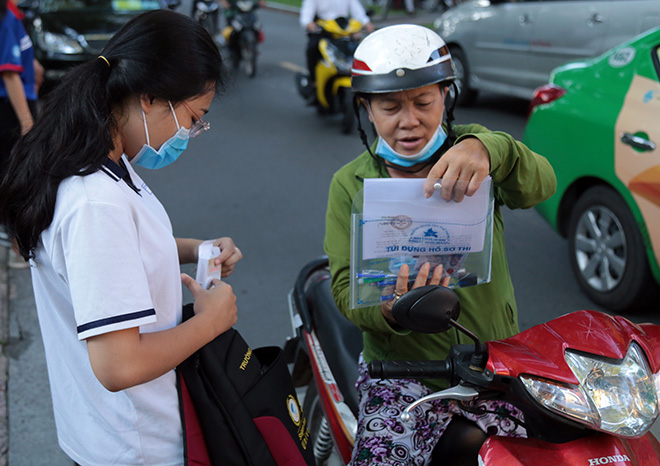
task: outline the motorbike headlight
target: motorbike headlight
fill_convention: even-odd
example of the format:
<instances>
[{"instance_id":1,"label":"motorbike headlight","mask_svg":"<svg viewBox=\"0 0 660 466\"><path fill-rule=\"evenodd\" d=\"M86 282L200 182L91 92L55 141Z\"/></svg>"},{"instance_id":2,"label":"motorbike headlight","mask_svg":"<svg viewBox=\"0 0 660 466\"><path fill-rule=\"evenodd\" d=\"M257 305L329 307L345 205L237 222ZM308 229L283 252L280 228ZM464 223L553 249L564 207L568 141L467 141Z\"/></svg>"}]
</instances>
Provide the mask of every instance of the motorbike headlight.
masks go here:
<instances>
[{"instance_id":1,"label":"motorbike headlight","mask_svg":"<svg viewBox=\"0 0 660 466\"><path fill-rule=\"evenodd\" d=\"M341 56L343 57L337 59L336 64L338 70L345 73L349 73L351 72L352 64L352 59L350 59L344 56Z\"/></svg>"},{"instance_id":2,"label":"motorbike headlight","mask_svg":"<svg viewBox=\"0 0 660 466\"><path fill-rule=\"evenodd\" d=\"M74 54L79 54L83 52L83 49L79 42L62 34L53 33L46 31L39 38L41 47L47 52L53 53Z\"/></svg>"},{"instance_id":3,"label":"motorbike headlight","mask_svg":"<svg viewBox=\"0 0 660 466\"><path fill-rule=\"evenodd\" d=\"M606 432L626 437L637 437L643 435L650 427L658 415L658 392L656 388L660 383L651 371L641 349L636 343L632 343L624 359L620 361L600 359L568 350L564 355L567 363L579 381L577 386L558 383L550 380L526 376L520 376L523 384L534 398L553 411Z\"/></svg>"},{"instance_id":4,"label":"motorbike headlight","mask_svg":"<svg viewBox=\"0 0 660 466\"><path fill-rule=\"evenodd\" d=\"M335 45L328 41L325 48L325 53L329 61L334 64L338 58L339 52Z\"/></svg>"},{"instance_id":5,"label":"motorbike headlight","mask_svg":"<svg viewBox=\"0 0 660 466\"><path fill-rule=\"evenodd\" d=\"M352 65L352 57L346 57L337 46L330 42L328 42L325 50L328 60L336 67L338 71L343 72L350 72Z\"/></svg>"}]
</instances>

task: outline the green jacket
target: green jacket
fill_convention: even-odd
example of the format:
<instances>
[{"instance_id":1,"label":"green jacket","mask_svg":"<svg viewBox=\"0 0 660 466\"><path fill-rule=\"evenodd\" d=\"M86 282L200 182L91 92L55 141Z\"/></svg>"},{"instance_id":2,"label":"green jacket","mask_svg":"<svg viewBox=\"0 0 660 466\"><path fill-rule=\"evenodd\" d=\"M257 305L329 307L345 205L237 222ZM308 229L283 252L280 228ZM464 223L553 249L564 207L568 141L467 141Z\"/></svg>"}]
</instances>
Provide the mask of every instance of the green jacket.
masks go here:
<instances>
[{"instance_id":1,"label":"green jacket","mask_svg":"<svg viewBox=\"0 0 660 466\"><path fill-rule=\"evenodd\" d=\"M548 161L505 133L489 131L481 125L456 125L457 142L466 137L476 137L486 146L490 155L491 175L494 185L495 201L491 283L456 290L461 302L460 323L474 332L483 341L506 338L518 332L517 310L505 252L503 217L499 207L504 205L510 208L529 208L551 196L556 188L556 178ZM458 343L472 343L467 337L453 329L441 334L424 334L393 329L384 318L379 307L349 309L350 242L351 208L354 196L362 189L364 178L383 178L390 177L384 167L373 160L367 151L337 171L331 181L326 219L325 251L328 256L332 278L331 287L334 298L341 312L363 331L363 355L366 362L376 359L391 360L428 360L445 358L451 346ZM447 386L441 381L425 381L432 388L436 389Z\"/></svg>"}]
</instances>

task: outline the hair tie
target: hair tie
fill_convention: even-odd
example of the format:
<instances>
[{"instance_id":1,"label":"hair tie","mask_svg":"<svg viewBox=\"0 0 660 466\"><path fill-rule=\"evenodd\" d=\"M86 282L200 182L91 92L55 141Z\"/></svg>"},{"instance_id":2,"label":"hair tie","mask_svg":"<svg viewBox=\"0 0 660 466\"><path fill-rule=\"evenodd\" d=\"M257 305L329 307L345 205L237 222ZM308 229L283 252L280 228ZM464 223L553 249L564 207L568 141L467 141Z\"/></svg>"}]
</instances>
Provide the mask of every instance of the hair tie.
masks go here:
<instances>
[{"instance_id":1,"label":"hair tie","mask_svg":"<svg viewBox=\"0 0 660 466\"><path fill-rule=\"evenodd\" d=\"M101 55L100 55L96 58L101 59L107 64L108 68L112 67L111 66L110 63L107 58Z\"/></svg>"}]
</instances>

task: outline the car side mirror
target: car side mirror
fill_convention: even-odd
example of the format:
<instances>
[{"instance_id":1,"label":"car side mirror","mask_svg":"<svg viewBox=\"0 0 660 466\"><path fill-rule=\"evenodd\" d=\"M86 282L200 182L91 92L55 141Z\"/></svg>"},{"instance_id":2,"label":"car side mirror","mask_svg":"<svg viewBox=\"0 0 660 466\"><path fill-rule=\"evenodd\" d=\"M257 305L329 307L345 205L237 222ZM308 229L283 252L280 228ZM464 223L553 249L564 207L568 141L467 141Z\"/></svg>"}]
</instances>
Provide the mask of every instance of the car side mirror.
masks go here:
<instances>
[{"instance_id":1,"label":"car side mirror","mask_svg":"<svg viewBox=\"0 0 660 466\"><path fill-rule=\"evenodd\" d=\"M460 313L460 301L455 292L448 288L437 285L430 285L413 289L402 296L394 305L392 311L393 317L398 324L407 329L421 333L437 333L444 332L453 326Z\"/></svg>"}]
</instances>

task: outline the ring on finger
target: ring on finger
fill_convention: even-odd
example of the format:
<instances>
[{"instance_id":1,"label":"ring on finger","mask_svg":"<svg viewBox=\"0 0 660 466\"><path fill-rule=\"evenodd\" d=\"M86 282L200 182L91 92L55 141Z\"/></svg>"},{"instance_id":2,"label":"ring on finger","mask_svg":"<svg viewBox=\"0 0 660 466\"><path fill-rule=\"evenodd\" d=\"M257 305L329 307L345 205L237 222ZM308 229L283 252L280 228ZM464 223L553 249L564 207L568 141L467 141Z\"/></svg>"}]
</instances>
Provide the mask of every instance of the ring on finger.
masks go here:
<instances>
[{"instance_id":1,"label":"ring on finger","mask_svg":"<svg viewBox=\"0 0 660 466\"><path fill-rule=\"evenodd\" d=\"M398 292L400 291L395 290L394 293L395 298L395 302L399 300L402 297L403 293Z\"/></svg>"}]
</instances>

